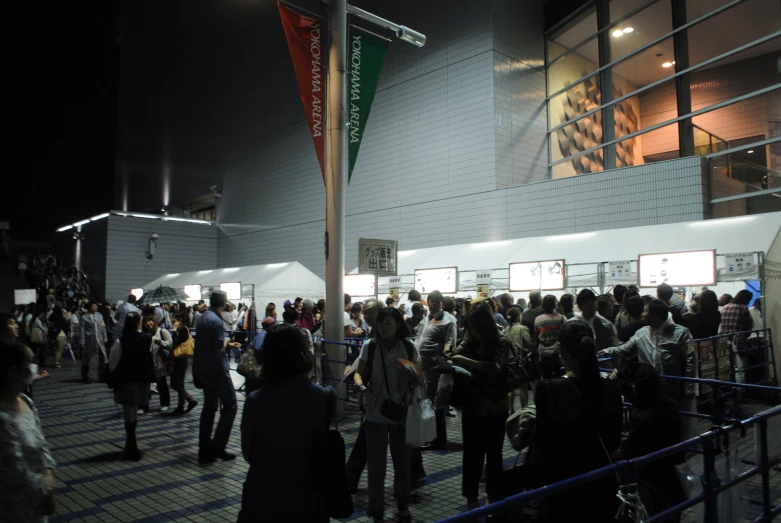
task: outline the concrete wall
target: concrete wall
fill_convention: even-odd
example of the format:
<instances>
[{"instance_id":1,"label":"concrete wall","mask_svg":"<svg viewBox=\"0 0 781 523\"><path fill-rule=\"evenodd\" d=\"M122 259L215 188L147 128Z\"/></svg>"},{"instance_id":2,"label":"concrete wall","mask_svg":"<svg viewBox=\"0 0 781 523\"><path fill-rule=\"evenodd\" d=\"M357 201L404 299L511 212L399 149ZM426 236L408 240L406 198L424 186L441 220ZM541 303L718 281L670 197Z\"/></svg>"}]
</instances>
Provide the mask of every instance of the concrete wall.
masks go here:
<instances>
[{"instance_id":1,"label":"concrete wall","mask_svg":"<svg viewBox=\"0 0 781 523\"><path fill-rule=\"evenodd\" d=\"M125 300L129 289L141 286L164 274L217 268L217 230L215 226L137 218L111 216L106 220L101 221L107 224L106 261L106 298L110 301ZM148 249L148 241L153 232L159 235L153 260L145 261L145 253Z\"/></svg>"},{"instance_id":2,"label":"concrete wall","mask_svg":"<svg viewBox=\"0 0 781 523\"><path fill-rule=\"evenodd\" d=\"M701 158L692 157L616 170L459 196L438 198L432 190L429 203L402 205L390 198L385 203L366 210L348 208L346 222L346 266L349 271L357 265L358 239L362 237L397 239L401 250L477 242L699 220L703 219L705 206ZM248 229L246 233L221 231L218 243L218 263L220 267L296 260L323 278L325 270L323 249L324 219L320 216L305 217L291 207L293 222L283 215L278 218L291 222L264 229ZM230 206L233 198L240 204L240 196L225 194L222 203Z\"/></svg>"}]
</instances>

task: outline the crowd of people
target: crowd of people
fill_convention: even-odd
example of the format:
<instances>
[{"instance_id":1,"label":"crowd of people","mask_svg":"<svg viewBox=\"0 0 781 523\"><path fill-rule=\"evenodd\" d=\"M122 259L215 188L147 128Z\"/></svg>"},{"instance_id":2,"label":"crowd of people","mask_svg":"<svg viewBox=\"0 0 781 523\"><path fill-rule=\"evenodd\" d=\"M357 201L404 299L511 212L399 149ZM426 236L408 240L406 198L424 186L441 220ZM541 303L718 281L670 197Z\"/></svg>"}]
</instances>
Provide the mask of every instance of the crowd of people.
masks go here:
<instances>
[{"instance_id":1,"label":"crowd of people","mask_svg":"<svg viewBox=\"0 0 781 523\"><path fill-rule=\"evenodd\" d=\"M597 296L590 288L559 297L533 292L517 301L508 293L492 298L463 299L410 291L407 302L371 299L359 304L344 296L343 332L354 347L349 372L362 412L362 423L346 464L347 488L354 493L364 469L368 469L368 515L378 522L385 519L384 485L390 448L394 496L400 521L411 521L411 492L425 480L422 451L449 451L446 418L460 409L463 455L462 494L469 509L478 508L481 476L485 478L486 503L494 503L509 495L672 445L687 435L679 413L691 398L690 388L658 376L695 376L691 339L761 328L761 304L747 291L719 298L706 288L687 304L681 291L662 283L654 296L642 296L636 287L615 286L611 294ZM330 486L316 480L329 427L334 418L336 395L316 372L323 349L324 301L297 298L283 303L281 316L272 302L260 316L252 306L230 304L225 293L216 290L207 303L138 305L135 295L113 305L90 302L77 293L60 301L31 304L4 315L0 355L0 430L4 463L14 463L13 472L1 480L4 493L33 488L37 499L0 496L1 507L21 516L46 514L51 502L53 465L29 391L53 351L56 368L68 346L80 353L83 382L106 381L123 410L126 434L125 459L141 460L136 431L139 415L149 411L151 395L157 394L162 412L170 411L170 388L178 393L177 407L169 415L183 415L199 405L185 387L190 358L194 385L204 393L198 437L198 462L203 465L236 458L226 449L238 409L229 358L239 350L239 372L245 375L247 398L241 422L241 453L250 466L238 521L327 521L332 514ZM617 481L610 477L547 500L548 521L576 520L583 502L615 515ZM506 419L517 410L534 404L536 423L520 473L508 479L502 465ZM437 436L423 447L409 448L406 432L410 405L424 398L432 402ZM679 456L645 472L644 479L670 505L682 495L668 481ZM616 359L613 373L602 370L599 357ZM624 401L632 405L630 426L623 424ZM98 359L98 375L90 376L90 362ZM269 471L285 469L283 477ZM21 429L32 435L20 439Z\"/></svg>"}]
</instances>

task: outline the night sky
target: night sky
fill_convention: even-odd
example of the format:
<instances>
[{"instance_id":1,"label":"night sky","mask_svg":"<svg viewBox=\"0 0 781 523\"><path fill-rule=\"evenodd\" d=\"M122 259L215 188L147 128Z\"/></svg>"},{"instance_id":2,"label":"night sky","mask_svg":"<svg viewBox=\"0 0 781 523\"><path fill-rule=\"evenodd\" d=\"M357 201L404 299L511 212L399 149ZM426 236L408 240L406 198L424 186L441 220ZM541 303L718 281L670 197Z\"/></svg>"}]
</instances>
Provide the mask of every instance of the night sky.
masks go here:
<instances>
[{"instance_id":1,"label":"night sky","mask_svg":"<svg viewBox=\"0 0 781 523\"><path fill-rule=\"evenodd\" d=\"M10 13L5 18L16 41L6 47L5 87L11 94L6 100L11 142L8 146L0 211L0 221L11 221L11 238L19 240L49 240L56 227L109 210L113 196L116 120L116 94L118 75L118 52L111 0L87 0L83 2L25 2L9 4Z\"/></svg>"}]
</instances>

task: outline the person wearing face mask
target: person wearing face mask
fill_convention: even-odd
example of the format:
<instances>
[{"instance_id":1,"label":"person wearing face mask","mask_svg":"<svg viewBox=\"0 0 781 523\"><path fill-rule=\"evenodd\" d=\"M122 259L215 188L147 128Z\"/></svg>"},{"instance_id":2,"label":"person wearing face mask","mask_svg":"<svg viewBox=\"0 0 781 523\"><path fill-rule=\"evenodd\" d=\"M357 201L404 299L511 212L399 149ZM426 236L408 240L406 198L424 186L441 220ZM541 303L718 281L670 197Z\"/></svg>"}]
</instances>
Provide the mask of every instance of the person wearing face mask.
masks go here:
<instances>
[{"instance_id":1,"label":"person wearing face mask","mask_svg":"<svg viewBox=\"0 0 781 523\"><path fill-rule=\"evenodd\" d=\"M53 484L53 472L55 463L49 451L33 401L22 393L33 381L38 372L37 366L33 363L33 351L18 342L0 338L0 461L2 468L0 475L0 519L17 523L41 523L46 521L46 516L53 515L55 506Z\"/></svg>"}]
</instances>

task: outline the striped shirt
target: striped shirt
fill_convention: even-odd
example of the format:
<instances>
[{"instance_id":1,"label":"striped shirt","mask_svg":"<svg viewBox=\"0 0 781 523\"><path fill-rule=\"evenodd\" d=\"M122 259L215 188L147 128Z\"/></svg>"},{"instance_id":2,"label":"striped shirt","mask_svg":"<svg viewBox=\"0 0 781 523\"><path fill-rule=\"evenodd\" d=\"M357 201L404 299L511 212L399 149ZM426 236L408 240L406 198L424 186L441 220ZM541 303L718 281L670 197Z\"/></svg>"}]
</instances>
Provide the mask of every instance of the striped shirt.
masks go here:
<instances>
[{"instance_id":1,"label":"striped shirt","mask_svg":"<svg viewBox=\"0 0 781 523\"><path fill-rule=\"evenodd\" d=\"M560 314L556 313L549 314L545 313L537 317L534 322L535 338L539 344L548 347L554 344L558 341L558 334L561 327L566 321L566 317Z\"/></svg>"}]
</instances>

